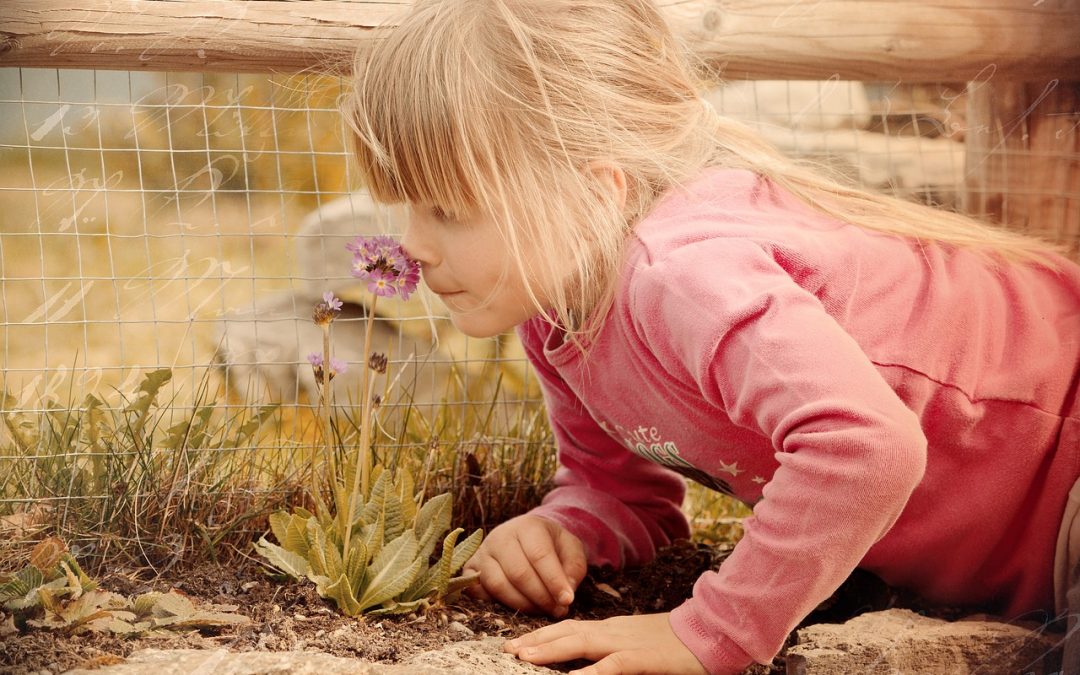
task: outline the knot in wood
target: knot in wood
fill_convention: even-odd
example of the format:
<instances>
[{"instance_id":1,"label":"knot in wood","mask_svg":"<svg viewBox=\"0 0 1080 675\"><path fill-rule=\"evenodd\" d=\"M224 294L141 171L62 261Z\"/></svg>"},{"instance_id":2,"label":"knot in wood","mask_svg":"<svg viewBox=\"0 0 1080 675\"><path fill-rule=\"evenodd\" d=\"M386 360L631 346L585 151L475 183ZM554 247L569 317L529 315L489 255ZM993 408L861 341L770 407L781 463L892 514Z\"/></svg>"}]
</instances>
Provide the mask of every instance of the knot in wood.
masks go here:
<instances>
[{"instance_id":1,"label":"knot in wood","mask_svg":"<svg viewBox=\"0 0 1080 675\"><path fill-rule=\"evenodd\" d=\"M719 11L713 10L708 10L703 17L703 25L706 30L711 32L716 30L721 26L722 18Z\"/></svg>"}]
</instances>

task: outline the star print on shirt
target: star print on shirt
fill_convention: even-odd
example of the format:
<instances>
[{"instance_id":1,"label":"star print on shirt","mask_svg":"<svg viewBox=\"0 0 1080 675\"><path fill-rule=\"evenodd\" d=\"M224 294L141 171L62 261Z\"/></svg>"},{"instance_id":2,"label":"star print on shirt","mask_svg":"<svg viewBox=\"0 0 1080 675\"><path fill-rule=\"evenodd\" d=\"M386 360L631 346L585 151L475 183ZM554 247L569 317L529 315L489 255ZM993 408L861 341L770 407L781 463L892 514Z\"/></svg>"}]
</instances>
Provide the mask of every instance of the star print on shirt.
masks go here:
<instances>
[{"instance_id":1,"label":"star print on shirt","mask_svg":"<svg viewBox=\"0 0 1080 675\"><path fill-rule=\"evenodd\" d=\"M730 474L731 476L736 477L745 470L737 468L737 462L733 462L730 464L725 464L722 460L718 463L720 464L719 470Z\"/></svg>"},{"instance_id":2,"label":"star print on shirt","mask_svg":"<svg viewBox=\"0 0 1080 675\"><path fill-rule=\"evenodd\" d=\"M756 475L750 480L755 483L760 485L766 483L767 481L764 477Z\"/></svg>"}]
</instances>

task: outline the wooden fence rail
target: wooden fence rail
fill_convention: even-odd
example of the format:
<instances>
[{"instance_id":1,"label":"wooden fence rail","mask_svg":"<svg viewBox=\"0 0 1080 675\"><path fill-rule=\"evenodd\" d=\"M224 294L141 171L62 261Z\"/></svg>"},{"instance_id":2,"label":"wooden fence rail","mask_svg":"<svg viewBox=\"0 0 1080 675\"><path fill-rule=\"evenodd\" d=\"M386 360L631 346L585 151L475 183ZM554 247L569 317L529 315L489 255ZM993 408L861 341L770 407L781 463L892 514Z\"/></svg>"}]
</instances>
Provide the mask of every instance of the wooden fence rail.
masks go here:
<instances>
[{"instance_id":1,"label":"wooden fence rail","mask_svg":"<svg viewBox=\"0 0 1080 675\"><path fill-rule=\"evenodd\" d=\"M660 1L674 28L710 63L722 66L727 79L846 79L870 81L955 82L993 78L998 81L1031 81L1057 77L1074 80L1080 69L1080 0L664 0ZM89 68L250 72L343 71L355 46L370 35L371 28L391 22L409 3L403 0L1 0L0 5L0 66L35 66Z\"/></svg>"}]
</instances>

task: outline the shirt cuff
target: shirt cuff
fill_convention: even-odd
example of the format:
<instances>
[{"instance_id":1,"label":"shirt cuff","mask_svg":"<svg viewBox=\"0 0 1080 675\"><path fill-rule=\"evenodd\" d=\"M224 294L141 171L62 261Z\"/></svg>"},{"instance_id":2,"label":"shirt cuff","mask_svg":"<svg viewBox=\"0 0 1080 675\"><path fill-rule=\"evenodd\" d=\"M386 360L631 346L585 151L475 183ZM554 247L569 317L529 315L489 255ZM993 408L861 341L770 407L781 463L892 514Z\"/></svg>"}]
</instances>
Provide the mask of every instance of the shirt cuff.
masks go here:
<instances>
[{"instance_id":1,"label":"shirt cuff","mask_svg":"<svg viewBox=\"0 0 1080 675\"><path fill-rule=\"evenodd\" d=\"M754 663L754 659L729 637L719 633L710 632L701 621L695 608L696 602L692 597L670 613L669 620L674 633L701 663L710 675L734 675L742 672Z\"/></svg>"}]
</instances>

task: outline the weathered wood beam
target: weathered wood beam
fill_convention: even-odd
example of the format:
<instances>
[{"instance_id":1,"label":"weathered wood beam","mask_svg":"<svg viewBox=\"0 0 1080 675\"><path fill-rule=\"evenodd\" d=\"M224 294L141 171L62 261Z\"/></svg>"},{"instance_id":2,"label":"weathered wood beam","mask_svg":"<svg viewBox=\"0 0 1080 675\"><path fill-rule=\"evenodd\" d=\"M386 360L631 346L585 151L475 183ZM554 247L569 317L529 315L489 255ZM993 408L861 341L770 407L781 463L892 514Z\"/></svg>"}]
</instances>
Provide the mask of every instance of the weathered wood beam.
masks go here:
<instances>
[{"instance_id":1,"label":"weathered wood beam","mask_svg":"<svg viewBox=\"0 0 1080 675\"><path fill-rule=\"evenodd\" d=\"M1045 82L1017 83L971 83L968 95L967 128L965 132L967 189L964 206L968 212L1024 232L1067 245L1080 260L1080 82Z\"/></svg>"},{"instance_id":2,"label":"weathered wood beam","mask_svg":"<svg viewBox=\"0 0 1080 675\"><path fill-rule=\"evenodd\" d=\"M876 81L934 82L982 80L1027 81L1060 77L1072 80L1080 69L1080 0L735 0L659 0L675 29L710 65L721 66L727 79L846 79ZM409 4L408 0L82 0L3 0L0 4L0 66L35 66L89 68L253 72L342 71L357 43L369 38L371 27L388 24Z\"/></svg>"}]
</instances>

